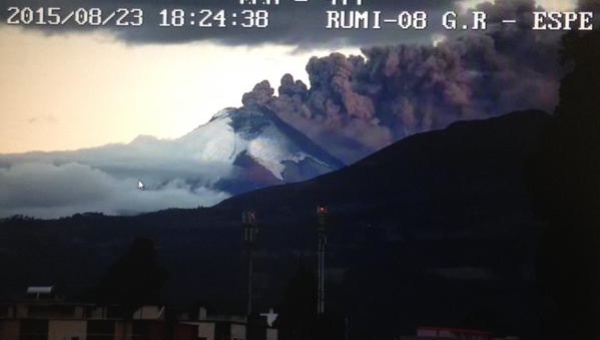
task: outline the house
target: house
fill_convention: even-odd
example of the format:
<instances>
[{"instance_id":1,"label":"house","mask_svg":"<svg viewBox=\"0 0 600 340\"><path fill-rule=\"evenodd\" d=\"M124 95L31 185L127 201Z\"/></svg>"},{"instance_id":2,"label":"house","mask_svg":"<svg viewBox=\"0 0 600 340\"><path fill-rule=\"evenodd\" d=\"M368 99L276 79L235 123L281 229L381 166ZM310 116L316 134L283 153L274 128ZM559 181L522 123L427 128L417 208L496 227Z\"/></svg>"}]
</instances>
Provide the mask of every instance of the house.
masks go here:
<instances>
[{"instance_id":1,"label":"house","mask_svg":"<svg viewBox=\"0 0 600 340\"><path fill-rule=\"evenodd\" d=\"M122 306L116 305L101 306L89 303L67 301L55 294L54 287L29 287L25 299L0 302L0 340L156 340L168 338L180 340L278 340L277 329L271 327L273 315L271 310L269 325L264 317L253 317L230 315L209 315L205 308L200 308L197 319L191 320L187 317L167 321L165 307L149 305L140 307L132 313Z\"/></svg>"},{"instance_id":2,"label":"house","mask_svg":"<svg viewBox=\"0 0 600 340\"><path fill-rule=\"evenodd\" d=\"M278 330L268 325L265 317L254 317L230 315L209 315L205 307L199 307L198 316L196 320L191 320L185 316L180 319L180 323L197 327L197 340L278 340Z\"/></svg>"},{"instance_id":3,"label":"house","mask_svg":"<svg viewBox=\"0 0 600 340\"><path fill-rule=\"evenodd\" d=\"M487 331L468 329L437 327L419 327L415 336L405 336L401 337L401 340L452 340L456 339L461 340L493 340L495 339L492 333Z\"/></svg>"},{"instance_id":4,"label":"house","mask_svg":"<svg viewBox=\"0 0 600 340\"><path fill-rule=\"evenodd\" d=\"M197 340L195 327L182 324L169 324L165 322L163 306L142 306L128 317L121 306L97 306L89 303L69 302L57 297L46 290L28 289L27 299L0 302L0 340L143 340L164 339L168 334L173 334L175 339L186 340Z\"/></svg>"}]
</instances>

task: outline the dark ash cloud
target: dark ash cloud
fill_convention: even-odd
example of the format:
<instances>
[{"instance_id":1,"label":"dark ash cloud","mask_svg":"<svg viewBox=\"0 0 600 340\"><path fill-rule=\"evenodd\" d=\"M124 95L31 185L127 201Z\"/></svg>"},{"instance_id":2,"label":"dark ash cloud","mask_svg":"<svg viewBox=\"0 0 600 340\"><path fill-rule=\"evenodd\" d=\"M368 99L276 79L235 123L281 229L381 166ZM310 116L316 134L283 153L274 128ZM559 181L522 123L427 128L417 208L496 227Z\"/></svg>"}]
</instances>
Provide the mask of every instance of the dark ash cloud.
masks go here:
<instances>
[{"instance_id":1,"label":"dark ash cloud","mask_svg":"<svg viewBox=\"0 0 600 340\"><path fill-rule=\"evenodd\" d=\"M298 3L287 0L281 0L281 4L276 6L263 6L239 5L239 0L123 0L119 1L65 0L29 0L26 4L9 0L0 0L2 19L8 16L6 9L11 6L38 8L39 7L60 7L66 12L79 8L99 8L107 12L120 8L142 8L144 12L144 25L140 27L131 27L119 28L112 26L101 27L79 26L74 24L53 26L36 25L22 26L31 29L41 29L50 34L57 34L78 31L82 32L97 30L110 31L123 41L130 43L157 43L166 44L199 41L213 41L227 45L239 45L284 44L300 48L354 46L367 46L396 43L400 41L411 42L428 41L432 33L441 28L438 19L444 11L456 9L454 0L364 0L362 6L332 6L323 0ZM270 14L268 29L234 27L230 25L225 28L200 28L187 25L181 28L159 26L161 9L174 9L174 7L196 12L201 9L224 10L228 13L236 12L241 20L243 10L268 8ZM392 24L385 26L383 30L329 30L325 28L327 10L343 10L358 9L362 11L381 10L385 17L393 18L401 11L425 11L433 18L427 30L400 30Z\"/></svg>"},{"instance_id":2,"label":"dark ash cloud","mask_svg":"<svg viewBox=\"0 0 600 340\"><path fill-rule=\"evenodd\" d=\"M532 20L531 12L537 9L533 0L518 0L483 4L478 7L490 16L489 29L481 32L473 31L452 37L436 46L408 45L362 48L362 56L347 56L337 53L321 58L313 57L306 66L310 84L306 85L286 74L282 79L276 95L268 82L259 83L251 92L244 95L243 102L246 106L263 105L277 112L281 117L316 141L331 153L347 162L352 162L410 134L442 128L457 120L484 118L517 110L535 108L552 111L558 99L558 81L560 74L557 57L560 35L552 32L531 30L528 21ZM498 22L507 17L519 19L520 25L503 25Z\"/></svg>"}]
</instances>

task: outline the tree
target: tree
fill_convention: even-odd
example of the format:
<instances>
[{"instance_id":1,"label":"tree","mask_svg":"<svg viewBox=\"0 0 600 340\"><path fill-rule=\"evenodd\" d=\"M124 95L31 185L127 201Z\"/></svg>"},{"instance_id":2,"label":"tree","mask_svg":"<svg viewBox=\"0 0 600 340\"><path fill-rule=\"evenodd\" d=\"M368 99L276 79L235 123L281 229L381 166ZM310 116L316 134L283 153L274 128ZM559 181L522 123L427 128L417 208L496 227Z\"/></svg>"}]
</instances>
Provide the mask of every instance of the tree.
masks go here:
<instances>
[{"instance_id":1,"label":"tree","mask_svg":"<svg viewBox=\"0 0 600 340\"><path fill-rule=\"evenodd\" d=\"M600 31L586 33L570 33L565 35L562 42L561 60L567 72L561 81L560 101L552 122L546 132L542 151L535 157L529 172L534 207L537 214L546 222L543 230L538 273L546 298L546 323L544 339L600 339L600 246L600 92L600 69L596 66L600 57Z\"/></svg>"},{"instance_id":2,"label":"tree","mask_svg":"<svg viewBox=\"0 0 600 340\"><path fill-rule=\"evenodd\" d=\"M159 264L156 248L152 240L145 238L137 238L133 242L127 252L114 263L102 279L96 290L96 302L104 304L111 304L113 303L122 305L133 310L142 305L147 304L156 304L160 302L161 293L168 276L166 269Z\"/></svg>"},{"instance_id":3,"label":"tree","mask_svg":"<svg viewBox=\"0 0 600 340\"><path fill-rule=\"evenodd\" d=\"M279 327L281 330L281 338L284 340L307 340L314 339L317 325L317 281L313 272L309 269L303 266L299 266L296 273L289 281L286 287L280 311Z\"/></svg>"}]
</instances>

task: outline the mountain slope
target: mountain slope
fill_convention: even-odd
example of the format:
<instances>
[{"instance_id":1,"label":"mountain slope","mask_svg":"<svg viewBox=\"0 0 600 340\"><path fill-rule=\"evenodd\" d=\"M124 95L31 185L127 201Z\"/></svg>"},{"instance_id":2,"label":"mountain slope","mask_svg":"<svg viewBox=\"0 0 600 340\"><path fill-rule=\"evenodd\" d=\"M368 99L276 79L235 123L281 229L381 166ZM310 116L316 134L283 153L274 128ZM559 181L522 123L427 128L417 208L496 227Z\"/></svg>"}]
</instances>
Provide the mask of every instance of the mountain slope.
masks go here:
<instances>
[{"instance_id":1,"label":"mountain slope","mask_svg":"<svg viewBox=\"0 0 600 340\"><path fill-rule=\"evenodd\" d=\"M274 211L286 205L308 209L318 204L326 204L342 208L346 205L358 206L393 205L402 202L414 207L419 201L435 200L436 204L452 206L456 205L459 198L476 202L480 198L485 198L484 202L516 205L527 200L522 181L523 164L528 155L538 149L541 132L549 116L541 111L524 111L486 120L455 123L446 129L412 136L390 146L342 170L304 182L282 187L256 191L225 200L218 207L230 209L251 205L266 212ZM276 206L262 203L273 200L280 203Z\"/></svg>"},{"instance_id":2,"label":"mountain slope","mask_svg":"<svg viewBox=\"0 0 600 340\"><path fill-rule=\"evenodd\" d=\"M314 177L343 167L343 163L336 159L299 132L281 120L273 112L243 109L226 109L216 114L210 122L196 129L179 140L182 147L188 149L195 157L209 161L226 161L235 166L234 175L220 180L215 187L233 193L238 193L270 185L296 182Z\"/></svg>"},{"instance_id":3,"label":"mountain slope","mask_svg":"<svg viewBox=\"0 0 600 340\"><path fill-rule=\"evenodd\" d=\"M21 214L45 218L59 217L90 211L112 214L132 214L170 208L190 208L200 206L211 206L229 196L268 186L305 180L340 168L344 165L270 112L242 109L225 109L215 115L212 120L180 138L172 140L162 140L148 136L140 136L128 144L117 144L73 151L0 155L0 186L7 189L0 197L0 217ZM147 190L142 193L137 188L137 181L142 179Z\"/></svg>"},{"instance_id":4,"label":"mountain slope","mask_svg":"<svg viewBox=\"0 0 600 340\"><path fill-rule=\"evenodd\" d=\"M183 303L200 299L227 310L243 311L245 301L243 248L240 212L246 209L256 209L261 230L255 268L257 277L256 310L265 310L280 303L287 282L299 264L312 268L316 262L315 205L326 204L330 207L330 225L327 248L327 310L351 319L351 338L391 338L413 333L418 325L484 328L503 334L533 338L539 321L540 303L534 269L539 223L531 212L523 170L531 154L539 149L542 132L549 119L547 114L537 111L525 111L487 120L457 123L444 130L416 135L399 142L349 167L303 182L268 188L240 195L208 209L159 211L134 217L77 216L65 219L48 221L13 220L0 224L0 265L12 274L12 280L1 287L7 295L32 282L47 284L61 281L88 287L137 235L150 237L160 245L160 256L171 276L166 294L168 300Z\"/></svg>"}]
</instances>

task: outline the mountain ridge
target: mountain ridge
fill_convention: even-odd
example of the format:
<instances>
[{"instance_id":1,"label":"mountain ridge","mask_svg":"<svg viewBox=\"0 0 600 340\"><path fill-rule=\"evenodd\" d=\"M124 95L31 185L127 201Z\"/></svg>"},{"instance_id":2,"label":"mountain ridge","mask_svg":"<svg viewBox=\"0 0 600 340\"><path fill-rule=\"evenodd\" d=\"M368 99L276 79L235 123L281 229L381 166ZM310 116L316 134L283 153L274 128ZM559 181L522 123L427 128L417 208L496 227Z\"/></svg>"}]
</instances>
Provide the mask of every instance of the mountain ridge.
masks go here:
<instances>
[{"instance_id":1,"label":"mountain ridge","mask_svg":"<svg viewBox=\"0 0 600 340\"><path fill-rule=\"evenodd\" d=\"M224 310L239 313L245 309L245 289L241 211L255 209L261 231L257 243L256 274L261 283L257 288L256 309L262 310L279 304L287 283L299 266L313 267L316 262L316 204L326 204L330 209L327 251L327 309L361 321L353 324L353 335L359 338L372 334L381 339L409 333L422 324L491 329L502 334L517 334L530 339L539 323L540 303L534 267L540 222L531 211L524 171L527 161L539 149L544 129L551 117L540 111L525 111L483 121L459 123L444 130L420 134L399 142L346 168L305 181L253 191L225 200L212 208L172 209L130 217L83 215L57 220L11 220L0 223L1 266L13 274L13 280L2 287L4 294L14 293L31 282L68 282L82 286L91 284L137 236L147 237L157 241L161 260L169 270L171 279L165 293L165 301L182 304L197 299L208 301Z\"/></svg>"},{"instance_id":2,"label":"mountain ridge","mask_svg":"<svg viewBox=\"0 0 600 340\"><path fill-rule=\"evenodd\" d=\"M343 167L342 163L292 127L279 119L274 113L230 108L218 112L211 121L196 128L180 138L164 140L149 136L139 136L127 144L111 144L101 147L59 152L35 152L20 154L0 155L0 184L10 190L4 199L0 196L0 217L21 214L43 217L57 217L89 211L97 211L110 214L128 213L133 214L169 208L190 208L198 206L211 206L232 195L268 186L300 181ZM142 180L147 188L143 196L137 189L137 180ZM38 207L39 191L43 191L47 201ZM68 191L61 190L57 184L70 182ZM29 183L36 181L36 191ZM84 200L81 196L81 192L87 193Z\"/></svg>"},{"instance_id":3,"label":"mountain ridge","mask_svg":"<svg viewBox=\"0 0 600 340\"><path fill-rule=\"evenodd\" d=\"M403 157L418 158L418 150L411 149L412 145L425 142L430 151L441 148L459 145L461 141L454 138L463 133L467 133L467 137L473 141L487 135L488 139L481 139L488 144L479 146L481 149L514 150L526 146L521 152L528 154L532 152L538 147L540 142L534 140L540 133L550 116L545 112L538 110L527 110L508 114L483 120L457 122L444 129L416 134L406 138L362 159L348 167L334 173L329 173L301 183L291 184L299 190L312 190L318 181L325 182L331 178L339 178L340 174L363 172L356 177L369 176L368 172L370 168L386 162L397 169L413 166L410 162L389 162L389 153L393 152L402 154L403 150L410 149ZM226 207L242 199L242 197L257 196L275 191L287 190L285 186L272 189L267 188L229 198L220 203L216 207ZM334 185L330 184L328 189L323 191L335 192L334 187L342 188L346 182L357 186L361 183L344 179ZM438 145L435 137L445 137L450 137L452 144ZM474 145L469 146L470 151L477 151ZM380 180L383 175L379 174L374 180ZM478 132L478 128L483 128L485 132ZM377 188L386 191L385 186ZM447 162L448 166L453 166L451 162ZM488 137L494 137L493 141Z\"/></svg>"}]
</instances>

